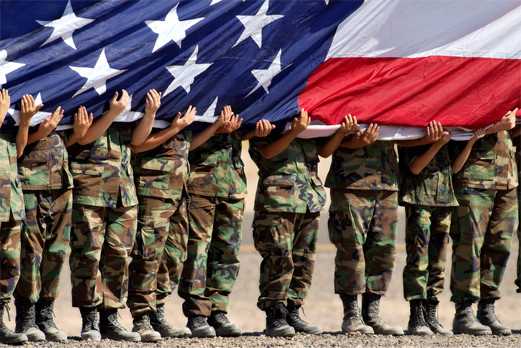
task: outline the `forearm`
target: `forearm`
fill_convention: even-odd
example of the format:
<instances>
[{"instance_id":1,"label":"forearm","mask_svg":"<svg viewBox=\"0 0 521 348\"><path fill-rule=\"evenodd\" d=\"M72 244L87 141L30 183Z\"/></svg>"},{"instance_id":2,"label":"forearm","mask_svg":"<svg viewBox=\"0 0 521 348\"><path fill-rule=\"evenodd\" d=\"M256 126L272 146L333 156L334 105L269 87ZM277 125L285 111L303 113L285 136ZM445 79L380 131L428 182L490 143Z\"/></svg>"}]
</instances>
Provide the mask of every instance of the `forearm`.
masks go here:
<instances>
[{"instance_id":1,"label":"forearm","mask_svg":"<svg viewBox=\"0 0 521 348\"><path fill-rule=\"evenodd\" d=\"M424 153L418 157L410 164L409 168L412 174L419 175L432 160L443 146L444 145L436 143L429 147L429 149Z\"/></svg>"},{"instance_id":2,"label":"forearm","mask_svg":"<svg viewBox=\"0 0 521 348\"><path fill-rule=\"evenodd\" d=\"M133 131L132 136L131 144L134 148L144 143L150 135L155 117L155 113L145 113L144 117L141 120Z\"/></svg>"},{"instance_id":3,"label":"forearm","mask_svg":"<svg viewBox=\"0 0 521 348\"><path fill-rule=\"evenodd\" d=\"M473 141L468 141L465 147L461 153L458 156L454 162L452 166L453 172L455 174L461 171L468 159L472 150L474 143Z\"/></svg>"},{"instance_id":4,"label":"forearm","mask_svg":"<svg viewBox=\"0 0 521 348\"><path fill-rule=\"evenodd\" d=\"M30 134L29 133L27 145L28 144L32 144L37 142L43 139L49 135L46 131L38 130L37 131Z\"/></svg>"},{"instance_id":5,"label":"forearm","mask_svg":"<svg viewBox=\"0 0 521 348\"><path fill-rule=\"evenodd\" d=\"M194 136L191 142L190 147L190 151L192 151L196 149L205 143L212 137L216 134L219 127L218 125L214 123L214 124L210 125L205 129L201 132Z\"/></svg>"},{"instance_id":6,"label":"forearm","mask_svg":"<svg viewBox=\"0 0 521 348\"><path fill-rule=\"evenodd\" d=\"M276 156L284 151L298 135L298 133L292 130L290 130L282 135L281 137L274 142L259 149L259 151L265 159L270 159Z\"/></svg>"},{"instance_id":7,"label":"forearm","mask_svg":"<svg viewBox=\"0 0 521 348\"><path fill-rule=\"evenodd\" d=\"M17 133L16 142L17 156L19 159L22 155L24 151L28 141L29 125L21 124L20 125Z\"/></svg>"},{"instance_id":8,"label":"forearm","mask_svg":"<svg viewBox=\"0 0 521 348\"><path fill-rule=\"evenodd\" d=\"M169 127L158 132L150 136L140 145L136 146L132 146L134 152L137 153L145 152L153 149L163 144L180 132L180 129L173 127Z\"/></svg>"},{"instance_id":9,"label":"forearm","mask_svg":"<svg viewBox=\"0 0 521 348\"><path fill-rule=\"evenodd\" d=\"M363 148L369 145L369 144L361 139L361 137L356 136L346 141L343 141L340 145L340 147L348 149L358 149Z\"/></svg>"},{"instance_id":10,"label":"forearm","mask_svg":"<svg viewBox=\"0 0 521 348\"><path fill-rule=\"evenodd\" d=\"M339 147L341 144L345 136L343 133L336 132L326 144L322 146L319 150L319 155L324 158L330 157Z\"/></svg>"},{"instance_id":11,"label":"forearm","mask_svg":"<svg viewBox=\"0 0 521 348\"><path fill-rule=\"evenodd\" d=\"M106 132L111 125L114 120L119 114L113 112L109 110L104 115L94 122L83 137L77 141L79 144L84 145L89 144L95 141Z\"/></svg>"},{"instance_id":12,"label":"forearm","mask_svg":"<svg viewBox=\"0 0 521 348\"><path fill-rule=\"evenodd\" d=\"M432 141L428 139L425 137L419 139L409 140L397 141L397 145L400 147L414 147L419 146L432 144Z\"/></svg>"}]
</instances>

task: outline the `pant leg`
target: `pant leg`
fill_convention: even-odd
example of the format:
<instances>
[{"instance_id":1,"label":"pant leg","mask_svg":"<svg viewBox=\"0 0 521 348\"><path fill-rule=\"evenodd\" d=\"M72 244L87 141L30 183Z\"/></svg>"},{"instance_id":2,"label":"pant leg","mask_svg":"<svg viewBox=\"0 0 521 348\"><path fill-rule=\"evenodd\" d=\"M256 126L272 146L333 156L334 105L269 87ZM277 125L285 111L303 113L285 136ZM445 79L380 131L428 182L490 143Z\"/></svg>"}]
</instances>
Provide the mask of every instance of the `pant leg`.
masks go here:
<instances>
[{"instance_id":1,"label":"pant leg","mask_svg":"<svg viewBox=\"0 0 521 348\"><path fill-rule=\"evenodd\" d=\"M367 236L367 240L364 246L364 252L366 260L366 291L374 294L383 295L386 293L391 279L394 266L396 237L396 232L398 217L398 192L378 192L372 223Z\"/></svg>"},{"instance_id":2,"label":"pant leg","mask_svg":"<svg viewBox=\"0 0 521 348\"><path fill-rule=\"evenodd\" d=\"M431 235L429 243L429 264L428 271L427 294L427 298L435 298L443 292L445 280L445 272L447 259L449 238L453 207L440 207L435 209L433 216L431 218Z\"/></svg>"},{"instance_id":3,"label":"pant leg","mask_svg":"<svg viewBox=\"0 0 521 348\"><path fill-rule=\"evenodd\" d=\"M497 191L495 198L493 207L481 254L481 276L480 289L481 299L500 299L500 294L499 288L505 272L510 253L513 233L518 227L517 202L517 189Z\"/></svg>"},{"instance_id":4,"label":"pant leg","mask_svg":"<svg viewBox=\"0 0 521 348\"><path fill-rule=\"evenodd\" d=\"M431 233L431 220L435 208L431 208L413 205L406 205L406 250L407 256L406 261L406 265L403 271L403 278L404 296L407 301L427 299L427 286L430 279L429 274L429 257Z\"/></svg>"},{"instance_id":5,"label":"pant leg","mask_svg":"<svg viewBox=\"0 0 521 348\"><path fill-rule=\"evenodd\" d=\"M125 307L128 293L128 270L131 252L133 247L137 229L137 220L138 206L129 207L107 208L108 212L106 234L101 253L100 266L100 270L103 284L102 288L103 300L103 307L106 309L121 309Z\"/></svg>"},{"instance_id":6,"label":"pant leg","mask_svg":"<svg viewBox=\"0 0 521 348\"><path fill-rule=\"evenodd\" d=\"M298 222L295 227L293 243L292 257L294 265L294 269L287 298L297 305L303 305L306 296L311 285L316 257L316 246L319 228L319 223L320 213L307 213L299 217Z\"/></svg>"},{"instance_id":7,"label":"pant leg","mask_svg":"<svg viewBox=\"0 0 521 348\"><path fill-rule=\"evenodd\" d=\"M276 212L256 211L253 223L253 235L255 248L260 253L262 260L260 267L260 273L259 286L260 294L257 305L262 310L278 303L286 303L294 269L294 264L292 256L292 249L296 214Z\"/></svg>"},{"instance_id":8,"label":"pant leg","mask_svg":"<svg viewBox=\"0 0 521 348\"><path fill-rule=\"evenodd\" d=\"M329 214L328 228L330 241L334 244L337 250L335 260L334 284L335 294L356 295L364 293L366 288L366 259L364 253L364 245L366 241L367 233L372 219L374 208L374 199L371 193L351 191L331 191L331 206Z\"/></svg>"},{"instance_id":9,"label":"pant leg","mask_svg":"<svg viewBox=\"0 0 521 348\"><path fill-rule=\"evenodd\" d=\"M480 262L483 243L490 217L490 213L494 204L495 191L475 189L467 187L457 191L457 198L460 205L455 210L453 217L453 222L451 228L451 236L453 243L453 249L451 279L451 290L452 294L451 301L456 302L470 301L474 302L479 300L480 296Z\"/></svg>"},{"instance_id":10,"label":"pant leg","mask_svg":"<svg viewBox=\"0 0 521 348\"><path fill-rule=\"evenodd\" d=\"M72 303L73 307L92 307L99 306L102 302L102 285L100 269L100 262L102 247L104 243L107 215L107 208L76 204L73 206L71 239L70 243L71 249L71 253L69 261L71 272L72 296Z\"/></svg>"},{"instance_id":11,"label":"pant leg","mask_svg":"<svg viewBox=\"0 0 521 348\"><path fill-rule=\"evenodd\" d=\"M14 292L20 276L21 223L22 222L14 220L12 214L10 220L5 222L0 222L0 303L9 303Z\"/></svg>"},{"instance_id":12,"label":"pant leg","mask_svg":"<svg viewBox=\"0 0 521 348\"><path fill-rule=\"evenodd\" d=\"M518 250L517 269L517 278L515 282L518 288L517 292L521 292L521 223L519 223L518 226L517 233L519 246ZM521 220L521 186L519 186L518 189L518 220ZM521 168L521 163L518 162L518 168ZM521 146L520 148L519 146L517 151L521 151Z\"/></svg>"},{"instance_id":13,"label":"pant leg","mask_svg":"<svg viewBox=\"0 0 521 348\"><path fill-rule=\"evenodd\" d=\"M187 317L198 315L210 317L212 304L211 302L205 295L207 276L207 269L208 253L213 231L215 211L215 201L213 198L196 195L191 195L188 212L189 216L189 235L187 251L187 259L185 263L180 284L179 291L180 296L185 300L183 304L183 312Z\"/></svg>"},{"instance_id":14,"label":"pant leg","mask_svg":"<svg viewBox=\"0 0 521 348\"><path fill-rule=\"evenodd\" d=\"M187 251L189 231L187 204L187 199L183 198L178 204L177 208L171 219L169 232L167 239L158 274L156 298L156 305L164 304L167 298L179 285L183 269L183 265L187 258Z\"/></svg>"},{"instance_id":15,"label":"pant leg","mask_svg":"<svg viewBox=\"0 0 521 348\"><path fill-rule=\"evenodd\" d=\"M212 240L209 248L206 295L212 301L212 312L228 312L229 296L238 276L240 266L239 255L242 232L242 225L244 209L244 199L220 199L216 207L215 218Z\"/></svg>"},{"instance_id":16,"label":"pant leg","mask_svg":"<svg viewBox=\"0 0 521 348\"><path fill-rule=\"evenodd\" d=\"M168 236L170 225L170 218L174 211L174 205L171 201L159 198L141 196L138 208L137 231L134 246L132 252L132 258L129 268L129 287L128 304L131 312L134 317L156 310L156 294L159 265L162 260L167 236Z\"/></svg>"}]
</instances>

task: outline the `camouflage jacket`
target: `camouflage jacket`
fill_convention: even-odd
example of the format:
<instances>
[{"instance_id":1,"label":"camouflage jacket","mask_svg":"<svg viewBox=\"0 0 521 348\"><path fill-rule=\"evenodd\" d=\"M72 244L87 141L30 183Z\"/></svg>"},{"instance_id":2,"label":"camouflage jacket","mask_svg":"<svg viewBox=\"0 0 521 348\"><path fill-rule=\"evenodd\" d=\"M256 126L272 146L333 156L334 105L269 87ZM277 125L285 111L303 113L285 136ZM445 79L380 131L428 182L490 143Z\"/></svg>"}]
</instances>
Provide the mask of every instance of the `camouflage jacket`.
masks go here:
<instances>
[{"instance_id":1,"label":"camouflage jacket","mask_svg":"<svg viewBox=\"0 0 521 348\"><path fill-rule=\"evenodd\" d=\"M325 204L326 194L322 183L318 176L318 165L319 161L317 147L318 140L310 140L295 139L285 151L270 159L264 159L258 149L276 140L276 134L265 138L252 140L249 151L253 160L259 168L259 180L257 188L255 203L255 210L263 210L273 212L290 212L294 213L319 212Z\"/></svg>"},{"instance_id":2,"label":"camouflage jacket","mask_svg":"<svg viewBox=\"0 0 521 348\"><path fill-rule=\"evenodd\" d=\"M68 154L62 137L58 133L54 132L47 137L37 142L27 146L21 159L18 164L19 174L23 190L46 190L69 189L73 187L73 180L69 168Z\"/></svg>"},{"instance_id":3,"label":"camouflage jacket","mask_svg":"<svg viewBox=\"0 0 521 348\"><path fill-rule=\"evenodd\" d=\"M398 191L399 166L394 142L379 141L366 147L354 150L343 148L338 149L333 155L331 167L326 179L326 186L338 190L373 190Z\"/></svg>"},{"instance_id":4,"label":"camouflage jacket","mask_svg":"<svg viewBox=\"0 0 521 348\"><path fill-rule=\"evenodd\" d=\"M438 207L444 207L457 206L458 204L454 191L452 180L452 169L451 160L449 154L448 146L444 146L424 169L422 172L417 175L412 174L409 168L416 158L426 152L432 145L426 145L424 146L412 147L408 148L404 147L399 147L401 180L400 189L400 203L425 206Z\"/></svg>"},{"instance_id":5,"label":"camouflage jacket","mask_svg":"<svg viewBox=\"0 0 521 348\"><path fill-rule=\"evenodd\" d=\"M191 139L191 131L185 131L180 133L155 149L134 156L133 161L133 165L136 188L138 196L162 198L176 201L181 199L182 195L187 183L189 171L188 157Z\"/></svg>"},{"instance_id":6,"label":"camouflage jacket","mask_svg":"<svg viewBox=\"0 0 521 348\"><path fill-rule=\"evenodd\" d=\"M133 127L128 124L113 124L105 134L92 143L84 146L76 144L70 147L69 152L71 160L71 170L74 180L74 202L78 204L115 208L121 204L125 207L136 206L138 202L134 184L133 173L131 165L131 151L129 145L131 141Z\"/></svg>"},{"instance_id":7,"label":"camouflage jacket","mask_svg":"<svg viewBox=\"0 0 521 348\"><path fill-rule=\"evenodd\" d=\"M508 132L504 131L495 134L488 135L476 142L462 170L454 176L454 182L455 186L482 189L509 190L518 187L518 172L515 157L515 148ZM451 156L453 161L461 152L467 143L459 142L452 141L450 145Z\"/></svg>"},{"instance_id":8,"label":"camouflage jacket","mask_svg":"<svg viewBox=\"0 0 521 348\"><path fill-rule=\"evenodd\" d=\"M240 139L234 135L225 134L221 134L213 137L207 142L189 154L190 172L188 187L189 193L194 194L211 197L231 198L235 199L244 198L246 194L246 179L244 169L244 165L241 159L242 144Z\"/></svg>"},{"instance_id":9,"label":"camouflage jacket","mask_svg":"<svg viewBox=\"0 0 521 348\"><path fill-rule=\"evenodd\" d=\"M5 133L0 133L0 222L5 222L10 220L10 215L12 214L14 219L18 221L25 218L24 202L21 184L18 177L17 160L17 154L15 140L16 136Z\"/></svg>"}]
</instances>

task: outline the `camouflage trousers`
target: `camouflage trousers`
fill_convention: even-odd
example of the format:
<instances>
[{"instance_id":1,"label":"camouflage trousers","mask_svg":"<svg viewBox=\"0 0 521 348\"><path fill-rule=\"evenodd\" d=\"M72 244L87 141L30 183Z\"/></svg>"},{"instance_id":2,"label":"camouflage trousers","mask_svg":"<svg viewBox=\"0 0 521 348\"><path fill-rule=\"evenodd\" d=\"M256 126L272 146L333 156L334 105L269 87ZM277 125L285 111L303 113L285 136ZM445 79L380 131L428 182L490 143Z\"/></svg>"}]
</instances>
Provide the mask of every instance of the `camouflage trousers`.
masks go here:
<instances>
[{"instance_id":1,"label":"camouflage trousers","mask_svg":"<svg viewBox=\"0 0 521 348\"><path fill-rule=\"evenodd\" d=\"M159 198L141 196L139 199L138 228L130 265L129 292L128 305L134 317L156 310L157 305L164 304L166 298L178 284L186 256L186 251L188 239L188 220L185 197L177 201Z\"/></svg>"},{"instance_id":2,"label":"camouflage trousers","mask_svg":"<svg viewBox=\"0 0 521 348\"><path fill-rule=\"evenodd\" d=\"M357 295L366 292L380 295L384 295L389 285L394 267L398 202L398 193L390 191L341 191L331 190L331 205L328 224L330 241L335 245L337 252L335 259L335 272L334 277L335 293L343 295Z\"/></svg>"},{"instance_id":3,"label":"camouflage trousers","mask_svg":"<svg viewBox=\"0 0 521 348\"><path fill-rule=\"evenodd\" d=\"M519 223L519 220L521 220L521 186L519 186L518 189L518 228L517 233L519 246L518 250L517 269L517 277L516 282L515 282L518 288L517 292L521 293L521 223ZM518 162L518 168L521 168L521 163ZM519 146L517 151L521 151L521 146Z\"/></svg>"},{"instance_id":4,"label":"camouflage trousers","mask_svg":"<svg viewBox=\"0 0 521 348\"><path fill-rule=\"evenodd\" d=\"M278 212L256 211L253 223L253 235L255 247L262 257L259 285L260 294L257 305L262 311L277 303L286 303L290 301L298 305L302 305L312 282L312 276L314 268L316 247L319 225L319 213L309 213L304 214L284 212Z\"/></svg>"},{"instance_id":5,"label":"camouflage trousers","mask_svg":"<svg viewBox=\"0 0 521 348\"><path fill-rule=\"evenodd\" d=\"M26 219L22 227L21 272L20 279L16 288L15 297L35 303L40 299L52 300L56 299L58 292L59 279L66 258L69 252L72 206L72 190L52 190L50 191L25 191L24 196Z\"/></svg>"},{"instance_id":6,"label":"camouflage trousers","mask_svg":"<svg viewBox=\"0 0 521 348\"><path fill-rule=\"evenodd\" d=\"M403 273L404 298L408 301L413 300L423 300L436 297L443 291L445 278L445 270L452 213L453 207L428 207L412 205L406 205L406 216L407 220L406 229L406 243L407 261Z\"/></svg>"},{"instance_id":7,"label":"camouflage trousers","mask_svg":"<svg viewBox=\"0 0 521 348\"><path fill-rule=\"evenodd\" d=\"M87 307L102 306L106 308L124 308L127 297L128 287L128 269L137 227L137 206L112 208L75 204L73 208L72 222L70 266L71 270L72 294L72 303L74 307Z\"/></svg>"},{"instance_id":8,"label":"camouflage trousers","mask_svg":"<svg viewBox=\"0 0 521 348\"><path fill-rule=\"evenodd\" d=\"M244 199L234 199L191 195L188 209L189 221L189 235L186 261L184 267L179 288L179 294L185 301L183 305L183 311L186 316L210 316L212 312L227 312L230 294L237 278L239 271L239 255L243 214L244 210Z\"/></svg>"},{"instance_id":9,"label":"camouflage trousers","mask_svg":"<svg viewBox=\"0 0 521 348\"><path fill-rule=\"evenodd\" d=\"M475 301L482 299L498 299L500 295L499 288L505 272L510 253L512 237L518 226L517 190L487 190L468 188L457 190L456 195L460 205L456 208L451 230L451 235L453 242L453 252L451 282L452 302Z\"/></svg>"},{"instance_id":10,"label":"camouflage trousers","mask_svg":"<svg viewBox=\"0 0 521 348\"><path fill-rule=\"evenodd\" d=\"M21 221L15 220L11 213L10 221L0 222L0 303L9 303L14 292L20 276L21 246Z\"/></svg>"}]
</instances>

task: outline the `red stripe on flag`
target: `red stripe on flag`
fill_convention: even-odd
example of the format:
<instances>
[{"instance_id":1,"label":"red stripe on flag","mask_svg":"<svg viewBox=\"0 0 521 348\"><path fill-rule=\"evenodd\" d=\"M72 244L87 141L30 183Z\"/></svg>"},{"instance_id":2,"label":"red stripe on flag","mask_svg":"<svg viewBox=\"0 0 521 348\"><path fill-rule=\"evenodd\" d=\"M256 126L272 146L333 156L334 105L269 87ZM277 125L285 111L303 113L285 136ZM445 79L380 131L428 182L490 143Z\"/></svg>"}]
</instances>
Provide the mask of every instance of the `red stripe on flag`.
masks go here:
<instances>
[{"instance_id":1,"label":"red stripe on flag","mask_svg":"<svg viewBox=\"0 0 521 348\"><path fill-rule=\"evenodd\" d=\"M423 127L430 121L435 119L447 126L481 127L496 121L509 110L521 105L521 60L515 59L443 57L408 58L332 58L320 66L310 77L304 90L299 97L299 105L310 112L314 118L329 124L338 124L347 113L355 114L361 122L375 122L387 125L401 125Z\"/></svg>"}]
</instances>

